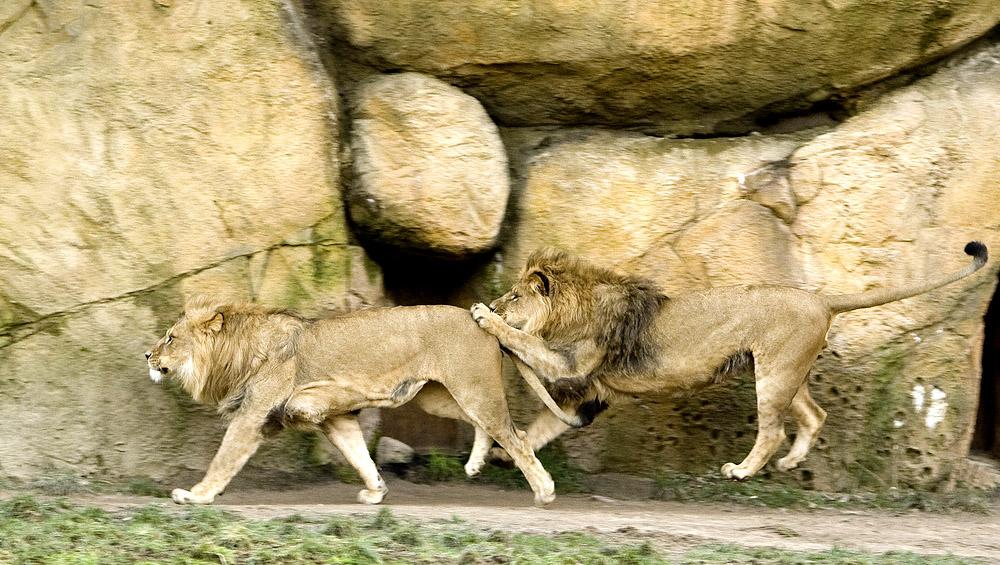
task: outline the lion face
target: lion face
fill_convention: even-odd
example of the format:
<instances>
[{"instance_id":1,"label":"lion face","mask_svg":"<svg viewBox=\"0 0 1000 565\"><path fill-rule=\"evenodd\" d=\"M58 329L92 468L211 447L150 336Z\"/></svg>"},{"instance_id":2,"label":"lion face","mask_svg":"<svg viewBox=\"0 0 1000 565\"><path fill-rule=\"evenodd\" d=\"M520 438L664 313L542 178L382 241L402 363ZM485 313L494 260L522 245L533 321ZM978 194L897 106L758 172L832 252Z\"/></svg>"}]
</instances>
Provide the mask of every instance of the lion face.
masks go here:
<instances>
[{"instance_id":1,"label":"lion face","mask_svg":"<svg viewBox=\"0 0 1000 565\"><path fill-rule=\"evenodd\" d=\"M207 316L195 314L188 312L156 342L154 346L145 353L151 379L158 384L163 378L169 376L183 379L191 374L194 363L194 355L200 343L209 334L218 331L222 323L222 315L214 312Z\"/></svg>"},{"instance_id":2,"label":"lion face","mask_svg":"<svg viewBox=\"0 0 1000 565\"><path fill-rule=\"evenodd\" d=\"M549 282L547 277L538 271L526 276L517 283L505 294L491 303L490 308L510 326L528 333L536 333L543 328L551 312L551 300L549 294Z\"/></svg>"},{"instance_id":3,"label":"lion face","mask_svg":"<svg viewBox=\"0 0 1000 565\"><path fill-rule=\"evenodd\" d=\"M189 325L184 318L168 330L145 355L149 369L150 377L154 382L159 383L165 376L177 376L188 371L192 363L194 346Z\"/></svg>"}]
</instances>

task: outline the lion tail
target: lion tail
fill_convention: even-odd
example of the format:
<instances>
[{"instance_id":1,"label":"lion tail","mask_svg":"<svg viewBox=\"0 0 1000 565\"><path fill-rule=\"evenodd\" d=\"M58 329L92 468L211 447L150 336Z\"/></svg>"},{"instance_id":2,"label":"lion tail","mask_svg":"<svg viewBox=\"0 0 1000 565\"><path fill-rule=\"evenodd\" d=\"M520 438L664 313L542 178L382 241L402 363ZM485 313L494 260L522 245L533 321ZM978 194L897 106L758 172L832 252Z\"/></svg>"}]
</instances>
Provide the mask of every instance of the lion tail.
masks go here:
<instances>
[{"instance_id":1,"label":"lion tail","mask_svg":"<svg viewBox=\"0 0 1000 565\"><path fill-rule=\"evenodd\" d=\"M581 427L590 423L593 419L592 415L588 421L586 415L582 416L578 414L572 415L566 414L557 404L542 384L535 372L522 361L512 354L511 359L521 376L543 403L555 416L566 424L572 427Z\"/></svg>"},{"instance_id":2,"label":"lion tail","mask_svg":"<svg viewBox=\"0 0 1000 565\"><path fill-rule=\"evenodd\" d=\"M825 301L832 312L836 314L858 309L868 308L911 297L940 287L956 281L968 276L980 269L987 263L988 251L985 245L977 241L972 241L965 245L964 252L973 257L973 261L963 269L943 276L937 279L922 283L918 283L895 289L880 289L855 294L824 296Z\"/></svg>"}]
</instances>

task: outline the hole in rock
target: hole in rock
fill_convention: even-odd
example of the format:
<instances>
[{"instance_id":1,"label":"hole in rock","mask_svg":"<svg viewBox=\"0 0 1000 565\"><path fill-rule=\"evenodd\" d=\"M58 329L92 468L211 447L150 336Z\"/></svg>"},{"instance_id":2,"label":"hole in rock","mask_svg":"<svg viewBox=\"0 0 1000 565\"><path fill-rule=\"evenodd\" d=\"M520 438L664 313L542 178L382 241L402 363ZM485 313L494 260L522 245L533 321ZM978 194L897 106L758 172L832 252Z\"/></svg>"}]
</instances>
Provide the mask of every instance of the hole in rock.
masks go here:
<instances>
[{"instance_id":1,"label":"hole in rock","mask_svg":"<svg viewBox=\"0 0 1000 565\"><path fill-rule=\"evenodd\" d=\"M1000 406L1000 285L998 285L984 318L985 330L982 355L982 376L976 424L970 451L1000 459L1000 418L997 413Z\"/></svg>"}]
</instances>

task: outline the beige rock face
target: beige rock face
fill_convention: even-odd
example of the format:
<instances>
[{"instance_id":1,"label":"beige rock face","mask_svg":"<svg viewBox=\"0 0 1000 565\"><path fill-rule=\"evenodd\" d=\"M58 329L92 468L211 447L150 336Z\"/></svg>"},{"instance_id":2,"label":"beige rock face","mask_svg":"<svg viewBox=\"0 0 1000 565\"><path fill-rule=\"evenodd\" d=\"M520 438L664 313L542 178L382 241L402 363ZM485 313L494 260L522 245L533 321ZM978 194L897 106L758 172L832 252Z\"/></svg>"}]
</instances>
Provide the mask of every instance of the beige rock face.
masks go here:
<instances>
[{"instance_id":1,"label":"beige rock face","mask_svg":"<svg viewBox=\"0 0 1000 565\"><path fill-rule=\"evenodd\" d=\"M0 187L0 457L0 475L31 478L47 465L70 466L79 474L146 475L159 479L187 469L204 470L218 443L222 426L209 410L194 408L184 392L150 383L142 354L180 314L185 295L212 293L316 311L349 309L377 299L381 284L378 270L347 237L339 187L335 114L336 92L311 51L294 13L283 2L140 3L122 0L84 3L23 2L17 9L0 8ZM283 466L276 456L302 447L288 440L269 448L258 461Z\"/></svg>"},{"instance_id":2,"label":"beige rock face","mask_svg":"<svg viewBox=\"0 0 1000 565\"><path fill-rule=\"evenodd\" d=\"M415 73L405 73L376 77L361 88L353 110L352 141L355 182L349 195L351 217L363 231L383 243L449 255L465 255L489 249L496 240L504 215L509 189L506 155L496 127L476 99L435 78Z\"/></svg>"},{"instance_id":3,"label":"beige rock face","mask_svg":"<svg viewBox=\"0 0 1000 565\"><path fill-rule=\"evenodd\" d=\"M933 75L889 96L864 113L831 130L800 137L753 136L726 140L668 140L609 133L551 135L526 131L507 131L507 140L520 156L516 169L524 184L515 213L518 223L503 253L506 274L514 277L529 252L542 245L554 245L657 280L668 293L740 283L783 283L835 295L900 285L961 268L969 260L960 250L972 238L1000 250L1000 137L994 125L1000 120L1000 47L985 47ZM843 488L873 480L928 487L945 481L967 452L976 413L982 318L996 282L997 264L995 258L983 273L926 295L838 317L828 337L829 344L811 374L813 396L830 414L819 443L798 473L821 488ZM699 473L717 469L722 462L740 460L751 447L756 428L753 383L749 379L727 383L690 399L624 398L592 429L565 442L582 461L601 461L595 469L648 473L663 468Z\"/></svg>"},{"instance_id":4,"label":"beige rock face","mask_svg":"<svg viewBox=\"0 0 1000 565\"><path fill-rule=\"evenodd\" d=\"M931 60L983 34L1000 21L1000 5L992 0L965 2L928 0L875 2L847 1L808 3L791 1L748 4L739 0L675 2L570 1L498 2L492 0L448 1L321 0L315 16L325 21L328 35L354 49L354 58L382 69L406 69L432 74L460 86L484 102L491 115L504 125L577 124L657 124L677 134L746 131L753 127L753 116L796 109Z\"/></svg>"}]
</instances>

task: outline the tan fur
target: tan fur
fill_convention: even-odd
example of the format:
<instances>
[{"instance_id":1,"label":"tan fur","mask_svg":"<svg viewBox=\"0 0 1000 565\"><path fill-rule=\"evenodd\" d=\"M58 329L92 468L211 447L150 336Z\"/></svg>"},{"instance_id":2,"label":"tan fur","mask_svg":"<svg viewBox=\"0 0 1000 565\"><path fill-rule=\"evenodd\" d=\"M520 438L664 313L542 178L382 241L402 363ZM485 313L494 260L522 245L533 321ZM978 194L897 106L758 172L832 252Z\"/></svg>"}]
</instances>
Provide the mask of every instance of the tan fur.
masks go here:
<instances>
[{"instance_id":1,"label":"tan fur","mask_svg":"<svg viewBox=\"0 0 1000 565\"><path fill-rule=\"evenodd\" d=\"M574 410L589 399L606 399L618 393L691 392L738 372L752 369L755 374L759 429L754 447L741 464L727 463L721 469L728 478L743 479L754 475L772 456L785 439L784 420L790 414L799 428L790 452L776 463L781 471L795 468L812 448L827 415L811 398L807 389L807 372L826 343L826 336L835 314L917 295L969 275L985 265L987 253L984 245L972 242L964 250L975 260L963 270L930 281L893 290L879 290L844 296L825 296L798 289L766 285L719 288L666 298L650 281L613 272L569 255L546 249L530 256L519 282L488 308L480 303L472 307L473 318L486 330L498 337L503 346L546 380L564 409ZM543 412L527 430L532 448L536 450L568 428L549 412Z\"/></svg>"},{"instance_id":2,"label":"tan fur","mask_svg":"<svg viewBox=\"0 0 1000 565\"><path fill-rule=\"evenodd\" d=\"M476 428L476 439L466 472L471 475L477 474L494 439L508 450L534 490L536 505L546 505L554 499L552 480L527 445L524 432L517 430L510 421L500 369L501 353L497 340L476 326L465 310L447 306L435 306L375 309L329 319L307 320L290 312L246 304L228 304L198 298L189 302L182 317L146 355L151 377L157 382L164 377L176 378L196 401L216 406L230 422L224 439L203 480L188 491L176 488L171 495L177 503L211 503L270 433L289 427L321 431L339 448L364 481L366 488L359 493L360 502L380 503L387 489L367 451L355 413L365 407L394 407L413 399L421 408L435 415L465 420Z\"/></svg>"}]
</instances>

